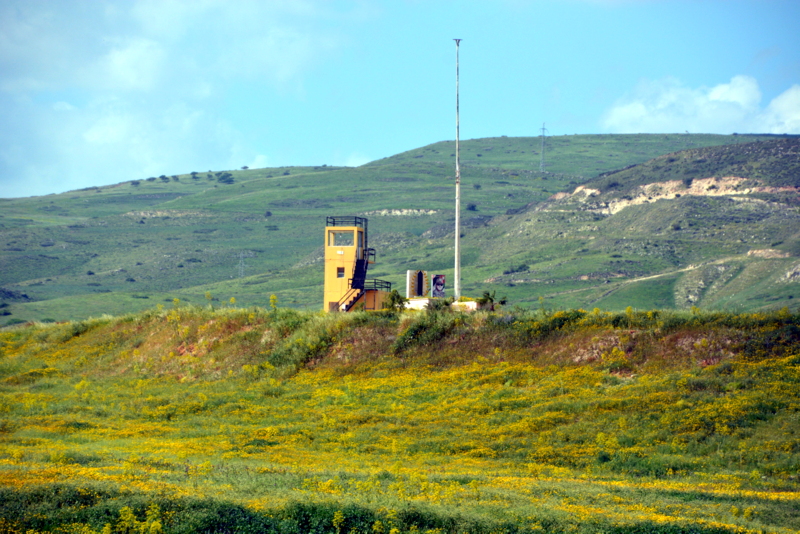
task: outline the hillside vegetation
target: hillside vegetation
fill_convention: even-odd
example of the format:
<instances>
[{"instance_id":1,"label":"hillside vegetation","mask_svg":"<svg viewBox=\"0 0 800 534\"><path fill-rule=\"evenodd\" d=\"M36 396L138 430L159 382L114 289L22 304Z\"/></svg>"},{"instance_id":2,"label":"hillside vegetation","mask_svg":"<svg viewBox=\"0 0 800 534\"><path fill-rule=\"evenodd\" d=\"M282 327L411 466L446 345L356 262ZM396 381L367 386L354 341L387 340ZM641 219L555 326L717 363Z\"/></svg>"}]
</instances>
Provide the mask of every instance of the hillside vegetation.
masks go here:
<instances>
[{"instance_id":1,"label":"hillside vegetation","mask_svg":"<svg viewBox=\"0 0 800 534\"><path fill-rule=\"evenodd\" d=\"M484 256L507 257L507 268L486 280L532 291L527 297L522 294L513 301L533 302L542 285L548 288L543 297L556 304L621 309L625 307L702 308L736 310L773 309L794 303L800 266L800 213L797 208L800 189L800 139L778 139L773 141L692 149L655 158L644 164L610 173L539 203L532 203L503 217L496 217L483 233L483 240L491 244Z\"/></svg>"},{"instance_id":2,"label":"hillside vegetation","mask_svg":"<svg viewBox=\"0 0 800 534\"><path fill-rule=\"evenodd\" d=\"M56 324L36 324L0 332L0 532L264 532L397 534L430 532L743 533L800 531L800 316L787 310L750 314L704 312L547 310L465 314L441 312L322 314L279 308L196 307L176 301L141 313Z\"/></svg>"},{"instance_id":3,"label":"hillside vegetation","mask_svg":"<svg viewBox=\"0 0 800 534\"><path fill-rule=\"evenodd\" d=\"M496 138L465 141L462 145L463 291L473 297L494 290L523 307L535 308L543 297L551 307L654 308L688 309L691 305L739 312L794 307L798 266L798 138L794 137L694 135L581 135L546 138L543 171L540 138ZM321 237L326 215L358 215L370 219L370 243L379 253L372 275L393 282L402 292L406 269L424 269L452 277L454 142L440 142L354 168L321 166L214 171L155 177L60 194L0 201L0 324L38 320L70 320L142 310L176 298L199 305L207 292L242 304L267 306L271 293L290 307L316 309L322 306ZM635 188L670 182L662 196ZM714 189L702 180L735 177ZM599 192L593 196L574 194L579 187Z\"/></svg>"}]
</instances>

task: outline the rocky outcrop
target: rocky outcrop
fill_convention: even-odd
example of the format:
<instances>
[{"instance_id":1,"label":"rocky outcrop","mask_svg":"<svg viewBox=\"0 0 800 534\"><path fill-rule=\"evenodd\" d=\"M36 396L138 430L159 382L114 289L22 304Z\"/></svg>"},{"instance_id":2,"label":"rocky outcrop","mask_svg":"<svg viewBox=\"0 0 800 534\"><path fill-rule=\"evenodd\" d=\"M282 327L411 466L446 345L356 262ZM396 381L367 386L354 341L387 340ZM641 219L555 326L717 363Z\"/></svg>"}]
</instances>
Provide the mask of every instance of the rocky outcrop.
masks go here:
<instances>
[{"instance_id":1,"label":"rocky outcrop","mask_svg":"<svg viewBox=\"0 0 800 534\"><path fill-rule=\"evenodd\" d=\"M769 259L778 258L786 258L790 256L789 253L774 249L754 249L747 252L747 256L763 258Z\"/></svg>"},{"instance_id":2,"label":"rocky outcrop","mask_svg":"<svg viewBox=\"0 0 800 534\"><path fill-rule=\"evenodd\" d=\"M435 215L439 211L430 209L381 209L383 210L378 210L366 212L362 215L369 216L412 216Z\"/></svg>"},{"instance_id":3,"label":"rocky outcrop","mask_svg":"<svg viewBox=\"0 0 800 534\"><path fill-rule=\"evenodd\" d=\"M723 178L714 177L684 181L677 180L653 183L639 186L621 198L612 198L604 202L598 202L600 195L600 190L578 186L572 193L560 193L551 197L551 200L568 200L586 202L595 202L587 208L608 215L612 215L630 206L650 203L665 199L675 199L684 196L702 196L706 197L737 196L751 195L757 193L780 193L785 192L800 193L800 187L794 186L775 187L771 186L766 186L755 180L732 176Z\"/></svg>"},{"instance_id":4,"label":"rocky outcrop","mask_svg":"<svg viewBox=\"0 0 800 534\"><path fill-rule=\"evenodd\" d=\"M784 274L783 279L790 282L800 282L800 262L794 266L788 271Z\"/></svg>"}]
</instances>

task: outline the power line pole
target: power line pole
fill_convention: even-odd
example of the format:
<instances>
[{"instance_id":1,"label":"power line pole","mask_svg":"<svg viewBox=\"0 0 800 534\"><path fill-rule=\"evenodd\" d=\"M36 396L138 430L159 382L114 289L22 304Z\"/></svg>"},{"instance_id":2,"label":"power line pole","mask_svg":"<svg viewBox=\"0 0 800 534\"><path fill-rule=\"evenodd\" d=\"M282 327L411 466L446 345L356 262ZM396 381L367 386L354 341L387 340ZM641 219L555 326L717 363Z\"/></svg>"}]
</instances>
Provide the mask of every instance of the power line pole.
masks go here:
<instances>
[{"instance_id":1,"label":"power line pole","mask_svg":"<svg viewBox=\"0 0 800 534\"><path fill-rule=\"evenodd\" d=\"M540 167L540 172L545 172L545 162L544 158L545 148L545 136L547 131L548 131L545 127L545 123L543 123L541 130L542 144L541 144Z\"/></svg>"},{"instance_id":2,"label":"power line pole","mask_svg":"<svg viewBox=\"0 0 800 534\"><path fill-rule=\"evenodd\" d=\"M244 260L245 254L244 252L240 252L239 257L239 263L238 267L239 273L239 278L242 278L244 275L245 264Z\"/></svg>"},{"instance_id":3,"label":"power line pole","mask_svg":"<svg viewBox=\"0 0 800 534\"><path fill-rule=\"evenodd\" d=\"M454 39L456 46L456 157L455 180L455 251L454 274L454 296L456 300L460 298L461 294L460 243L460 163L459 131L460 127L459 116L459 46L461 39Z\"/></svg>"}]
</instances>

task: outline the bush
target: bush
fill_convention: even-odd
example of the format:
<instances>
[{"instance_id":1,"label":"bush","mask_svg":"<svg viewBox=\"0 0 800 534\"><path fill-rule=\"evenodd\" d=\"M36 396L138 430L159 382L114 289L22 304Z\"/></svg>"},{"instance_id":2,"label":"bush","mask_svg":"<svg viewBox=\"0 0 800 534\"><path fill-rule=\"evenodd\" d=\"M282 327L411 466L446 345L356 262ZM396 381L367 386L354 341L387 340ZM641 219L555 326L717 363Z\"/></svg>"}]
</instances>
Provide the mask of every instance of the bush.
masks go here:
<instances>
[{"instance_id":1,"label":"bush","mask_svg":"<svg viewBox=\"0 0 800 534\"><path fill-rule=\"evenodd\" d=\"M458 314L439 311L430 311L424 314L416 314L395 339L392 349L395 354L399 354L413 347L429 345L444 338L453 332L456 328L464 323L463 318ZM445 301L431 301L435 302L444 302L449 310L449 303Z\"/></svg>"},{"instance_id":2,"label":"bush","mask_svg":"<svg viewBox=\"0 0 800 534\"><path fill-rule=\"evenodd\" d=\"M503 275L511 274L519 272L524 272L529 270L529 265L523 263L516 266L511 266L507 269L503 271Z\"/></svg>"},{"instance_id":3,"label":"bush","mask_svg":"<svg viewBox=\"0 0 800 534\"><path fill-rule=\"evenodd\" d=\"M387 304L389 310L397 312L400 312L404 310L409 300L404 297L395 289L390 292Z\"/></svg>"}]
</instances>

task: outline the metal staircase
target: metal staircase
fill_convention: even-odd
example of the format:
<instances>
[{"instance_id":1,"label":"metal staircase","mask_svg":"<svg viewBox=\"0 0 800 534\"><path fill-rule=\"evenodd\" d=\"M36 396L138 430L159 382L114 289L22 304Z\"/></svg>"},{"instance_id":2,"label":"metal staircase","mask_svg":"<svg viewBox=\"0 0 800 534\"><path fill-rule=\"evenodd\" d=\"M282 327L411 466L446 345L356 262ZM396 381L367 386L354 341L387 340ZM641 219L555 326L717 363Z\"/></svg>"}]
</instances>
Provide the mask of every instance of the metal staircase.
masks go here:
<instances>
[{"instance_id":1,"label":"metal staircase","mask_svg":"<svg viewBox=\"0 0 800 534\"><path fill-rule=\"evenodd\" d=\"M364 289L364 284L365 284L368 266L368 259L357 259L354 268L353 277L350 281L350 288L355 289Z\"/></svg>"},{"instance_id":2,"label":"metal staircase","mask_svg":"<svg viewBox=\"0 0 800 534\"><path fill-rule=\"evenodd\" d=\"M337 304L337 310L345 312L350 311L355 304L361 297L365 292L363 288L360 289L356 288L350 288L342 297Z\"/></svg>"}]
</instances>

